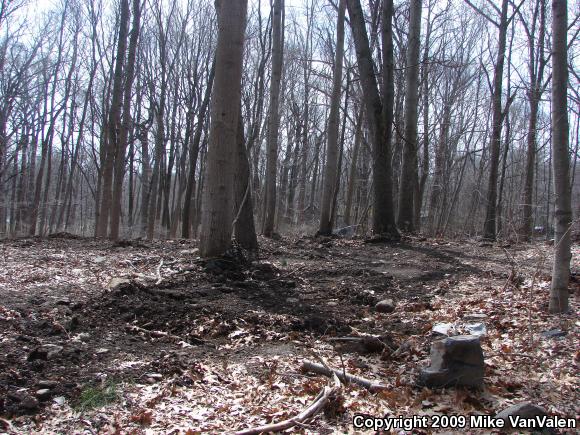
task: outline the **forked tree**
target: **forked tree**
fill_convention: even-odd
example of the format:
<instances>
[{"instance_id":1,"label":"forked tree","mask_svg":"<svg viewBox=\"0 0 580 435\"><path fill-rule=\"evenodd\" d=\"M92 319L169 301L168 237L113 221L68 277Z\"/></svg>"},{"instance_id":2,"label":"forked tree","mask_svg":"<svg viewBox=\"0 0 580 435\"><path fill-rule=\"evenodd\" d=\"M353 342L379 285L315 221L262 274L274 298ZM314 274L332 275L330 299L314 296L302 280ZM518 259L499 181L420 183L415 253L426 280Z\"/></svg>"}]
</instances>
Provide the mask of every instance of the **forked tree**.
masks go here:
<instances>
[{"instance_id":1,"label":"forked tree","mask_svg":"<svg viewBox=\"0 0 580 435\"><path fill-rule=\"evenodd\" d=\"M383 5L383 21L382 34L384 49L383 59L384 101L380 97L366 26L360 0L347 0L347 7L350 19L350 23L356 54L366 113L366 118L372 152L373 176L373 208L372 229L375 234L399 235L394 220L392 189L391 154L391 132L393 116L393 67L392 34L392 17L393 9L391 0L384 0Z\"/></svg>"}]
</instances>

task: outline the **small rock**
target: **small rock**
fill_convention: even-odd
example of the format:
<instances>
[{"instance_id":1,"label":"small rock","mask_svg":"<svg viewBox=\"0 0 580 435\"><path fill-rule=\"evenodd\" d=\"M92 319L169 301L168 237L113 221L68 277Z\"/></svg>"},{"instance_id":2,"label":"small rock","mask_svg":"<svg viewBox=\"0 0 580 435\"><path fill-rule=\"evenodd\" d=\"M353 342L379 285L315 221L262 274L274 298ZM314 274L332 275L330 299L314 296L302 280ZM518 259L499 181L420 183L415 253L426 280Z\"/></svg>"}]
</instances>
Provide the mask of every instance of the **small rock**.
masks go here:
<instances>
[{"instance_id":1,"label":"small rock","mask_svg":"<svg viewBox=\"0 0 580 435\"><path fill-rule=\"evenodd\" d=\"M30 362L41 360L46 361L47 359L47 352L45 351L41 348L36 348L29 353L27 357L27 361Z\"/></svg>"},{"instance_id":2,"label":"small rock","mask_svg":"<svg viewBox=\"0 0 580 435\"><path fill-rule=\"evenodd\" d=\"M63 350L64 348L61 346L50 344L45 344L36 348L28 354L27 360L30 362L37 360L48 360L56 358Z\"/></svg>"},{"instance_id":3,"label":"small rock","mask_svg":"<svg viewBox=\"0 0 580 435\"><path fill-rule=\"evenodd\" d=\"M376 311L382 313L390 313L394 311L396 306L396 305L393 299L384 299L377 303L375 306Z\"/></svg>"},{"instance_id":4,"label":"small rock","mask_svg":"<svg viewBox=\"0 0 580 435\"><path fill-rule=\"evenodd\" d=\"M39 407L39 401L35 398L31 396L27 395L26 395L21 398L20 407L27 411L36 411Z\"/></svg>"},{"instance_id":5,"label":"small rock","mask_svg":"<svg viewBox=\"0 0 580 435\"><path fill-rule=\"evenodd\" d=\"M62 346L50 344L46 344L41 347L47 351L47 358L48 360L55 359L64 349L64 347Z\"/></svg>"},{"instance_id":6,"label":"small rock","mask_svg":"<svg viewBox=\"0 0 580 435\"><path fill-rule=\"evenodd\" d=\"M41 380L37 382L37 386L42 389L51 389L55 388L58 384L58 382L57 381L49 380Z\"/></svg>"},{"instance_id":7,"label":"small rock","mask_svg":"<svg viewBox=\"0 0 580 435\"><path fill-rule=\"evenodd\" d=\"M162 380L162 378L163 378L161 374L153 373L146 375L146 380L149 384L153 384L158 382Z\"/></svg>"},{"instance_id":8,"label":"small rock","mask_svg":"<svg viewBox=\"0 0 580 435\"><path fill-rule=\"evenodd\" d=\"M128 286L132 285L130 279L126 278L114 277L115 278L111 278L111 279L107 285L107 289L114 290L118 289L123 286Z\"/></svg>"},{"instance_id":9,"label":"small rock","mask_svg":"<svg viewBox=\"0 0 580 435\"><path fill-rule=\"evenodd\" d=\"M109 349L105 348L99 348L94 352L99 355L108 353L109 351Z\"/></svg>"},{"instance_id":10,"label":"small rock","mask_svg":"<svg viewBox=\"0 0 580 435\"><path fill-rule=\"evenodd\" d=\"M157 380L161 380L163 377L163 375L158 373L150 373L146 375L148 377Z\"/></svg>"},{"instance_id":11,"label":"small rock","mask_svg":"<svg viewBox=\"0 0 580 435\"><path fill-rule=\"evenodd\" d=\"M431 347L431 366L422 370L419 379L419 384L432 388L442 388L456 385L461 386L479 387L483 386L483 381L485 368L484 363L484 357L479 338L480 337L469 335L459 336L451 337L434 342Z\"/></svg>"},{"instance_id":12,"label":"small rock","mask_svg":"<svg viewBox=\"0 0 580 435\"><path fill-rule=\"evenodd\" d=\"M46 388L45 389L41 389L37 390L35 394L38 399L42 401L46 400L49 398L51 394L51 390Z\"/></svg>"},{"instance_id":13,"label":"small rock","mask_svg":"<svg viewBox=\"0 0 580 435\"><path fill-rule=\"evenodd\" d=\"M53 398L53 402L61 406L65 404L66 402L66 398L62 396L58 396L58 397Z\"/></svg>"},{"instance_id":14,"label":"small rock","mask_svg":"<svg viewBox=\"0 0 580 435\"><path fill-rule=\"evenodd\" d=\"M504 420L506 423L506 427L512 427L509 417L519 417L523 419L539 417L548 416L547 411L543 408L533 404L529 402L524 402L517 404L513 405L503 410L496 415L496 418Z\"/></svg>"},{"instance_id":15,"label":"small rock","mask_svg":"<svg viewBox=\"0 0 580 435\"><path fill-rule=\"evenodd\" d=\"M90 338L90 334L85 332L83 332L74 337L73 341L74 340L79 340L77 341L87 342Z\"/></svg>"},{"instance_id":16,"label":"small rock","mask_svg":"<svg viewBox=\"0 0 580 435\"><path fill-rule=\"evenodd\" d=\"M329 306L333 306L332 307L338 306L338 302L334 301L331 301L327 302L328 307Z\"/></svg>"},{"instance_id":17,"label":"small rock","mask_svg":"<svg viewBox=\"0 0 580 435\"><path fill-rule=\"evenodd\" d=\"M79 316L73 315L70 319L65 322L65 328L70 331L77 329L80 324L80 321L78 317Z\"/></svg>"},{"instance_id":18,"label":"small rock","mask_svg":"<svg viewBox=\"0 0 580 435\"><path fill-rule=\"evenodd\" d=\"M558 338L563 337L567 335L567 332L556 328L546 331L542 332L541 335L545 338L549 338L547 339L554 338Z\"/></svg>"}]
</instances>

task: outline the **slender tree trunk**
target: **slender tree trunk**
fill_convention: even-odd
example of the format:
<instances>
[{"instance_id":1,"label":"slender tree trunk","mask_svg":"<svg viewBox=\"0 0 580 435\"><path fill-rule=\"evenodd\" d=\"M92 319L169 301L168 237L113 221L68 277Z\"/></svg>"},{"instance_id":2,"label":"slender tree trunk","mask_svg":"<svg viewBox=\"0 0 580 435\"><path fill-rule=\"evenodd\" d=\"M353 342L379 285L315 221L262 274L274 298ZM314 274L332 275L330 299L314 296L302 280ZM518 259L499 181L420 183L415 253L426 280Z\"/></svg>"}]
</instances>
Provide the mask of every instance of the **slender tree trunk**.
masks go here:
<instances>
[{"instance_id":1,"label":"slender tree trunk","mask_svg":"<svg viewBox=\"0 0 580 435\"><path fill-rule=\"evenodd\" d=\"M265 213L262 234L267 237L272 237L274 230L276 207L276 186L278 141L280 118L279 108L280 90L282 75L283 51L283 22L282 18L284 7L284 0L274 0L274 4L272 30L272 74L270 90L270 97L268 126L267 137L267 155L266 174L265 197Z\"/></svg>"},{"instance_id":2,"label":"slender tree trunk","mask_svg":"<svg viewBox=\"0 0 580 435\"><path fill-rule=\"evenodd\" d=\"M410 5L409 32L406 56L405 89L405 125L403 161L401 171L399 195L399 202L397 224L400 229L406 232L414 232L414 196L418 182L417 167L417 124L419 76L420 36L422 7L421 0L411 0Z\"/></svg>"},{"instance_id":3,"label":"slender tree trunk","mask_svg":"<svg viewBox=\"0 0 580 435\"><path fill-rule=\"evenodd\" d=\"M257 251L258 247L258 243L255 228L253 210L252 194L251 177L248 156L245 144L244 133L244 128L242 116L241 105L240 106L240 113L237 131L236 151L237 155L236 159L235 180L236 180L235 187L234 211L235 211L233 230L235 239L242 247L250 251Z\"/></svg>"},{"instance_id":4,"label":"slender tree trunk","mask_svg":"<svg viewBox=\"0 0 580 435\"><path fill-rule=\"evenodd\" d=\"M495 240L496 236L497 204L497 188L499 168L501 136L502 124L502 96L503 74L506 48L508 23L507 16L509 0L502 0L502 6L499 26L498 47L497 58L494 71L493 96L492 99L492 134L490 146L491 151L490 156L490 164L487 195L486 202L486 213L483 232L486 239Z\"/></svg>"},{"instance_id":5,"label":"slender tree trunk","mask_svg":"<svg viewBox=\"0 0 580 435\"><path fill-rule=\"evenodd\" d=\"M123 103L123 72L127 46L127 40L129 17L129 0L121 0L120 9L119 30L113 84L112 97L108 121L106 126L105 155L102 164L102 183L99 222L97 228L97 237L106 237L111 210L112 198L113 178L115 166L116 155L116 151L119 147L119 136L121 124L121 115Z\"/></svg>"},{"instance_id":6,"label":"slender tree trunk","mask_svg":"<svg viewBox=\"0 0 580 435\"><path fill-rule=\"evenodd\" d=\"M357 183L358 171L357 172L358 157L360 146L362 139L362 125L363 111L361 107L358 114L355 130L355 135L348 181L346 195L344 220L346 227L352 224L351 214L354 190Z\"/></svg>"},{"instance_id":7,"label":"slender tree trunk","mask_svg":"<svg viewBox=\"0 0 580 435\"><path fill-rule=\"evenodd\" d=\"M133 21L129 43L124 88L123 92L122 117L119 121L119 128L118 139L116 142L114 172L114 183L112 195L110 230L110 238L116 241L119 237L119 229L122 205L121 203L125 170L126 153L128 144L129 132L131 128L132 120L130 112L133 82L135 75L135 64L140 27L140 0L133 0Z\"/></svg>"},{"instance_id":8,"label":"slender tree trunk","mask_svg":"<svg viewBox=\"0 0 580 435\"><path fill-rule=\"evenodd\" d=\"M344 38L345 0L340 0L338 12L337 30L336 49L330 111L328 125L326 160L321 208L319 234L324 235L330 235L332 232L332 215L331 211L335 188L338 169L338 158L339 120L339 113L341 97L342 77L344 50Z\"/></svg>"},{"instance_id":9,"label":"slender tree trunk","mask_svg":"<svg viewBox=\"0 0 580 435\"><path fill-rule=\"evenodd\" d=\"M556 196L554 217L555 223L555 249L549 307L550 313L564 313L568 311L569 301L569 294L568 287L570 275L571 247L571 231L572 216L570 186L570 158L568 146L569 136L569 126L567 106L568 65L567 58L567 0L552 0L552 109L551 113L554 180L554 192Z\"/></svg>"},{"instance_id":10,"label":"slender tree trunk","mask_svg":"<svg viewBox=\"0 0 580 435\"><path fill-rule=\"evenodd\" d=\"M432 7L429 3L427 19L427 27L425 37L425 44L423 52L421 71L422 98L423 112L423 139L422 143L423 149L423 155L421 165L421 173L414 198L414 222L415 230L420 230L422 226L421 218L423 202L427 180L429 175L429 116L429 92L430 88L429 83L429 55L431 31L431 19Z\"/></svg>"},{"instance_id":11,"label":"slender tree trunk","mask_svg":"<svg viewBox=\"0 0 580 435\"><path fill-rule=\"evenodd\" d=\"M210 101L215 74L215 59L214 59L210 70L203 99L198 114L198 120L195 133L189 151L189 168L187 184L183 208L182 223L182 237L189 238L191 234L192 206L195 202L194 200L195 188L195 174L200 147L201 139L203 131L203 124L206 117L206 114Z\"/></svg>"},{"instance_id":12,"label":"slender tree trunk","mask_svg":"<svg viewBox=\"0 0 580 435\"><path fill-rule=\"evenodd\" d=\"M539 13L540 17L538 41L538 57L536 61L535 22L529 36L528 48L529 58L530 89L528 90L529 112L525 177L523 193L523 221L521 235L524 240L529 241L532 235L533 227L533 210L534 202L533 198L534 182L536 167L537 143L537 133L539 106L542 93L542 88L543 74L546 64L546 60L544 54L546 13L545 15L546 4L546 0L538 0L537 5L540 9Z\"/></svg>"}]
</instances>

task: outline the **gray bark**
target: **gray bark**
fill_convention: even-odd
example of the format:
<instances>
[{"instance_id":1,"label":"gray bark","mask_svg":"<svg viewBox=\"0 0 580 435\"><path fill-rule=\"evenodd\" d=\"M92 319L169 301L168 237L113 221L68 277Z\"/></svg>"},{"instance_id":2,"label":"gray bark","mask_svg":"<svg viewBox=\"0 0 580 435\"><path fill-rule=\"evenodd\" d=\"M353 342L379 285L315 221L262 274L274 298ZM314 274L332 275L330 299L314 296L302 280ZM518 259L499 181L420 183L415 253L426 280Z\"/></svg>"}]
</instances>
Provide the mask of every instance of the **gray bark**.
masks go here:
<instances>
[{"instance_id":1,"label":"gray bark","mask_svg":"<svg viewBox=\"0 0 580 435\"><path fill-rule=\"evenodd\" d=\"M326 158L326 163L324 171L324 181L321 208L321 212L319 234L328 235L332 234L332 206L336 183L336 179L338 170L338 162L339 116L339 112L341 96L342 76L344 49L344 29L345 7L345 0L340 0L338 12L336 49L330 112L329 116Z\"/></svg>"},{"instance_id":2,"label":"gray bark","mask_svg":"<svg viewBox=\"0 0 580 435\"><path fill-rule=\"evenodd\" d=\"M567 54L567 0L552 0L552 109L551 114L554 181L555 205L554 219L555 223L555 247L549 308L551 313L564 313L568 311L569 301L569 294L568 287L570 275L571 247L571 237L570 230L572 218L570 184L570 158L568 146L569 136L569 126L567 108L567 91L568 77Z\"/></svg>"},{"instance_id":3,"label":"gray bark","mask_svg":"<svg viewBox=\"0 0 580 435\"><path fill-rule=\"evenodd\" d=\"M223 255L231 245L232 226L233 218L235 154L238 129L241 91L242 66L247 10L247 0L240 0L235 2L228 2L228 6L220 9L218 4L218 38L216 52L216 62L215 81L211 104L211 119L202 202L203 208L201 219L200 254L204 257Z\"/></svg>"}]
</instances>

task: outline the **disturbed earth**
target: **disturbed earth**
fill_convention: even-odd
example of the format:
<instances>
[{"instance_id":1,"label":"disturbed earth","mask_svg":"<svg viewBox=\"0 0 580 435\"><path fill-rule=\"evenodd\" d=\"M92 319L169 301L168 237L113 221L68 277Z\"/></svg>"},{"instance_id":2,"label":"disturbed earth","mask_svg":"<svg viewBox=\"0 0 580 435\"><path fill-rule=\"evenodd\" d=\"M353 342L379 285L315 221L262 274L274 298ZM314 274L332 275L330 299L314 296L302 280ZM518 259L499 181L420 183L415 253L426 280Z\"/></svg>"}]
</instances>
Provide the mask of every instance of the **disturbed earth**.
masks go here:
<instances>
[{"instance_id":1,"label":"disturbed earth","mask_svg":"<svg viewBox=\"0 0 580 435\"><path fill-rule=\"evenodd\" d=\"M580 409L579 385L580 345L576 272L580 271L580 248L573 246L570 314L556 316L547 314L552 249L547 243L514 244L410 238L398 243L367 243L361 239L302 237L262 240L258 258L249 259L235 249L227 258L200 260L195 241L121 241L116 243L60 233L44 239L29 238L0 241L0 433L216 433L231 432L291 418L307 407L331 379L300 370L305 361L321 362L342 371L389 386L376 393L354 383L344 385L332 412L319 413L290 431L306 433L357 433L352 424L353 415L361 413L377 416L492 415L513 404L527 400L558 416L577 419ZM481 389L448 388L436 391L417 385L418 372L429 364L429 345L440 337L465 333L468 320L476 319L486 327L481 341L485 357L485 387ZM368 336L379 337L380 347L353 346L347 339ZM380 309L376 303L389 299L387 309ZM412 433L431 433L427 428Z\"/></svg>"}]
</instances>

